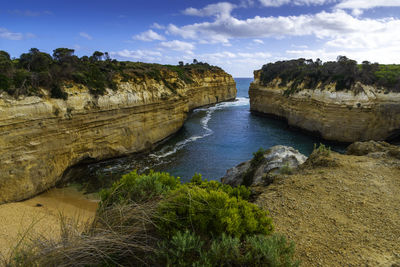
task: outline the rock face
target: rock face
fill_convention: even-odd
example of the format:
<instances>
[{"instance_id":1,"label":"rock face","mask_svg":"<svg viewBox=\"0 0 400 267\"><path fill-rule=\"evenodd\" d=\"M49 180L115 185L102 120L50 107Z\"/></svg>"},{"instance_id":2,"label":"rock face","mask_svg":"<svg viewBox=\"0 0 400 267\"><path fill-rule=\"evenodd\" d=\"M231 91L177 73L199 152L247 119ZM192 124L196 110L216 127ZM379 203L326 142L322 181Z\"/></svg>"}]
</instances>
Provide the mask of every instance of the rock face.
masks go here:
<instances>
[{"instance_id":1,"label":"rock face","mask_svg":"<svg viewBox=\"0 0 400 267\"><path fill-rule=\"evenodd\" d=\"M371 86L366 86L359 83L355 86L358 88L357 94L352 91L335 91L334 84L327 86L323 90L319 89L314 90L300 87L300 91L287 96L284 95L284 91L290 87L279 87L280 80L276 80L266 86L261 84L260 79L261 71L254 71L254 81L251 85L249 91L251 111L258 112L283 118L287 120L289 125L295 126L319 135L324 139L344 142L348 142L372 140L386 140L400 135L400 94L386 91L375 88Z\"/></svg>"},{"instance_id":2,"label":"rock face","mask_svg":"<svg viewBox=\"0 0 400 267\"><path fill-rule=\"evenodd\" d=\"M274 173L278 173L284 171L288 171L295 169L306 161L307 157L302 154L297 150L291 147L283 146L280 145L269 148L263 155L262 160L259 161L255 167L251 160L241 163L235 167L228 170L225 176L221 178L221 182L234 186L238 186L244 183L244 179L247 174L251 171L251 184L258 184L262 183L264 178L269 174Z\"/></svg>"},{"instance_id":3,"label":"rock face","mask_svg":"<svg viewBox=\"0 0 400 267\"><path fill-rule=\"evenodd\" d=\"M190 74L193 83L187 84L177 77L175 73L163 73L163 79L177 86L171 89L162 82L146 77L134 82L120 82L116 91L108 90L104 96L92 96L87 88L73 85L63 89L68 93L68 100L56 99L46 97L27 97L16 100L5 94L0 95L0 203L25 199L54 186L67 168L84 160L100 160L145 150L174 133L182 126L190 109L236 98L236 85L232 77L223 71L217 72L204 71Z\"/></svg>"}]
</instances>

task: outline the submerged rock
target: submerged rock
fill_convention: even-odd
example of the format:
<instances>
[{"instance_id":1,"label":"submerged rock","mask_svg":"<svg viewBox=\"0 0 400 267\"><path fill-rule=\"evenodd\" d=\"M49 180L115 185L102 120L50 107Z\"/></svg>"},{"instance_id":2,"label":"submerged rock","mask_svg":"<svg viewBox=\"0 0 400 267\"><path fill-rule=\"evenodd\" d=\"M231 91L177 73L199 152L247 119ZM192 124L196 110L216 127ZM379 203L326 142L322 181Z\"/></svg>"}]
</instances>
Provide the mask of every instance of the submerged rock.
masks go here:
<instances>
[{"instance_id":1,"label":"submerged rock","mask_svg":"<svg viewBox=\"0 0 400 267\"><path fill-rule=\"evenodd\" d=\"M243 162L227 171L224 177L220 178L222 182L233 186L238 186L244 184L248 186L261 183L268 178L268 175L280 173L289 173L294 169L295 169L306 161L307 157L294 148L286 146L279 145L270 148L263 153L261 158L257 159L259 152L255 153L255 157L251 160Z\"/></svg>"}]
</instances>

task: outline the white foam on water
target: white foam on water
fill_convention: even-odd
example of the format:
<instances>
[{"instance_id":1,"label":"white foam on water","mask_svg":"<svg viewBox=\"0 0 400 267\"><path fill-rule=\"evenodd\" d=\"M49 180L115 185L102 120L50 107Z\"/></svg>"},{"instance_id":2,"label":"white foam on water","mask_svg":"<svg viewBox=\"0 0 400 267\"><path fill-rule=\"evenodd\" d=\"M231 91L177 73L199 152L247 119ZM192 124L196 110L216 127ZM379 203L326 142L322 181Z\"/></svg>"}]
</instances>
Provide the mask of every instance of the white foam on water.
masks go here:
<instances>
[{"instance_id":1,"label":"white foam on water","mask_svg":"<svg viewBox=\"0 0 400 267\"><path fill-rule=\"evenodd\" d=\"M213 113L217 110L220 110L232 107L244 106L249 105L249 98L239 97L235 101L219 103L213 106L205 108L200 108L193 111L195 112L206 111L205 116L199 121L204 131L206 132L202 135L195 135L188 138L179 142L174 146L167 146L163 148L159 151L148 156L162 160L161 159L172 155L183 148L188 144L197 140L204 138L213 134L213 130L208 127L208 125Z\"/></svg>"}]
</instances>

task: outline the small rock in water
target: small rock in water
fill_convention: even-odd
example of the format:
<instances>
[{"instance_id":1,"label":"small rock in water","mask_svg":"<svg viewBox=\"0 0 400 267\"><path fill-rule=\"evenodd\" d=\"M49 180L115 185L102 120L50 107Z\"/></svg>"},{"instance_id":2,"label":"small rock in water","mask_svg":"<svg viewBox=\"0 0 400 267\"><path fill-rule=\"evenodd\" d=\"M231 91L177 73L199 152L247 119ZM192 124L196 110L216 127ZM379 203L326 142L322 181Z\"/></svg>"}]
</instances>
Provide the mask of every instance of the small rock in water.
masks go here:
<instances>
[{"instance_id":1,"label":"small rock in water","mask_svg":"<svg viewBox=\"0 0 400 267\"><path fill-rule=\"evenodd\" d=\"M39 203L38 203L34 206L38 207L42 207L43 205Z\"/></svg>"}]
</instances>

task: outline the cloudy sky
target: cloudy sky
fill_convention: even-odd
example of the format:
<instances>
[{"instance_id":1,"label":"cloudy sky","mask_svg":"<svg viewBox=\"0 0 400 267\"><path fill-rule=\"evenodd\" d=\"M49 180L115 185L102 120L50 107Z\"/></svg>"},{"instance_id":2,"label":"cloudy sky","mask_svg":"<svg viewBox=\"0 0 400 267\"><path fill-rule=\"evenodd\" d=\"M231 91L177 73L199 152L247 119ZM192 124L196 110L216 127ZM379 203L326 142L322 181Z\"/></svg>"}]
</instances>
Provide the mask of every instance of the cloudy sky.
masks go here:
<instances>
[{"instance_id":1,"label":"cloudy sky","mask_svg":"<svg viewBox=\"0 0 400 267\"><path fill-rule=\"evenodd\" d=\"M78 56L90 55L96 50L109 52L115 59L170 64L176 64L180 61L191 62L195 58L223 68L235 77L251 77L253 69L258 69L265 63L300 57L327 60L335 60L338 55L345 55L350 58L360 61L366 60L383 63L400 63L400 0L241 0L220 2L207 0L90 0L14 0L2 2L0 10L0 50L4 50L16 57L34 47L51 54L54 48L63 47L73 48Z\"/></svg>"}]
</instances>

